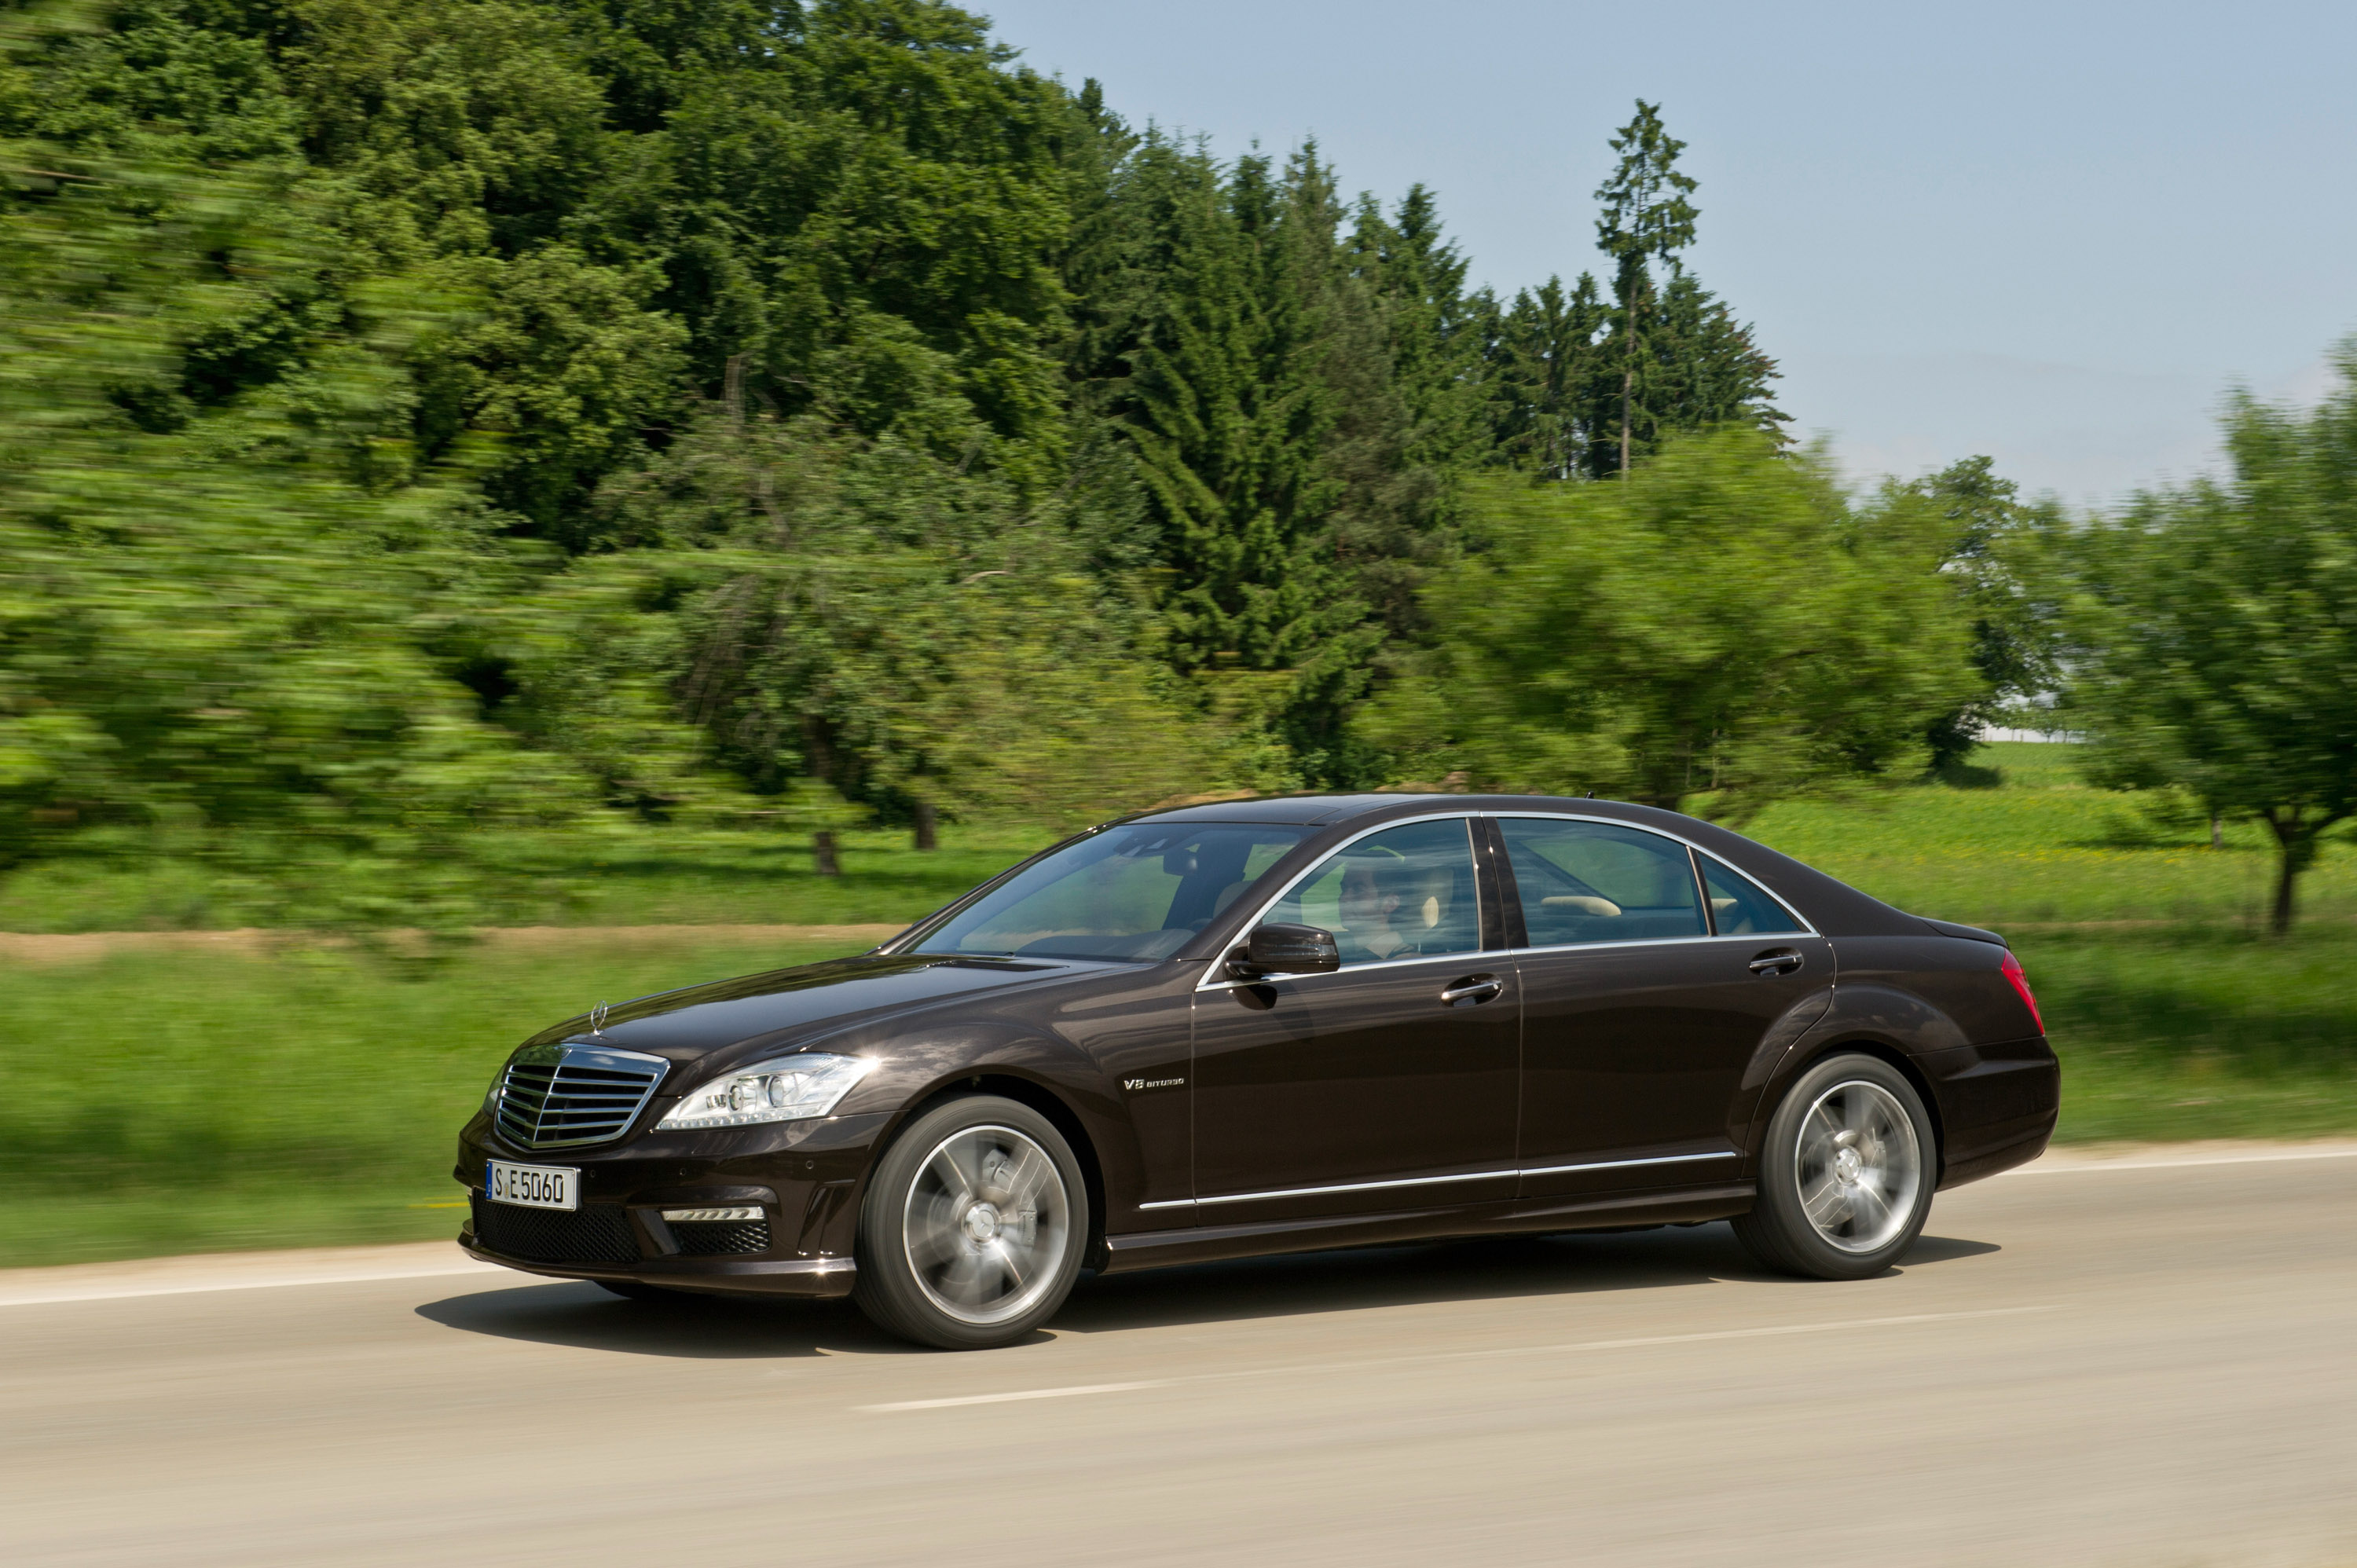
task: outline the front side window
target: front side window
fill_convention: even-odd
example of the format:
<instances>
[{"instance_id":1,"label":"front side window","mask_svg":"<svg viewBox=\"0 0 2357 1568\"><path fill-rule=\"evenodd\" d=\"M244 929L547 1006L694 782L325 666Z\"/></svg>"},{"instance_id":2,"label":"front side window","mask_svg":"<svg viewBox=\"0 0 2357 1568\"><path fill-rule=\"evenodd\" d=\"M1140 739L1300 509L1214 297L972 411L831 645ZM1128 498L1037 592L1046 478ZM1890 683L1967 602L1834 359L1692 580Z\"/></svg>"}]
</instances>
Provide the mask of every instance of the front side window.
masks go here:
<instances>
[{"instance_id":1,"label":"front side window","mask_svg":"<svg viewBox=\"0 0 2357 1568\"><path fill-rule=\"evenodd\" d=\"M1468 824L1464 819L1404 824L1360 838L1324 862L1264 914L1263 922L1308 925L1332 932L1345 966L1480 950L1479 901Z\"/></svg>"},{"instance_id":2,"label":"front side window","mask_svg":"<svg viewBox=\"0 0 2357 1568\"><path fill-rule=\"evenodd\" d=\"M1645 831L1604 822L1502 817L1497 822L1504 837L1530 945L1542 946L1700 937L1709 934L1691 862L1684 845Z\"/></svg>"},{"instance_id":3,"label":"front side window","mask_svg":"<svg viewBox=\"0 0 2357 1568\"><path fill-rule=\"evenodd\" d=\"M1308 830L1283 825L1243 823L1146 823L1114 827L1076 842L1047 856L956 914L911 950L917 953L1145 961L1168 958L1252 886Z\"/></svg>"},{"instance_id":4,"label":"front side window","mask_svg":"<svg viewBox=\"0 0 2357 1568\"><path fill-rule=\"evenodd\" d=\"M1756 884L1708 855L1697 855L1717 933L1723 935L1779 934L1801 932L1804 928Z\"/></svg>"}]
</instances>

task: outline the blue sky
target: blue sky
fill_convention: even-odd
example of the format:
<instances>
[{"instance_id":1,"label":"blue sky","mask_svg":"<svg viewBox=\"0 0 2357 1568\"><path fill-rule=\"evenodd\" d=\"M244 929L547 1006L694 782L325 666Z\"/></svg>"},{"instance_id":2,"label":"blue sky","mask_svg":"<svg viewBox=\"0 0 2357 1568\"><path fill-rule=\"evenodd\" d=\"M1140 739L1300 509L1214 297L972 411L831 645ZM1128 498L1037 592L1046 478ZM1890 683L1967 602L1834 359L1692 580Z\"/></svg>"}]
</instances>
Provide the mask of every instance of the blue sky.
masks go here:
<instances>
[{"instance_id":1,"label":"blue sky","mask_svg":"<svg viewBox=\"0 0 2357 1568\"><path fill-rule=\"evenodd\" d=\"M2030 489L2092 504L2214 463L2213 413L2230 383L2272 398L2312 398L2325 387L2324 348L2357 324L2357 6L2115 5L1609 5L1475 0L1450 5L1326 1L969 0L1037 70L1103 81L1112 106L1135 121L1207 134L1222 155L1317 137L1346 186L1394 199L1415 180L1433 186L1479 281L1504 291L1594 265L1592 192L1610 163L1606 141L1639 95L1659 102L1701 186L1702 237L1691 261L1783 363L1781 400L1800 431L1826 433L1851 475L1912 474L1979 451Z\"/></svg>"}]
</instances>

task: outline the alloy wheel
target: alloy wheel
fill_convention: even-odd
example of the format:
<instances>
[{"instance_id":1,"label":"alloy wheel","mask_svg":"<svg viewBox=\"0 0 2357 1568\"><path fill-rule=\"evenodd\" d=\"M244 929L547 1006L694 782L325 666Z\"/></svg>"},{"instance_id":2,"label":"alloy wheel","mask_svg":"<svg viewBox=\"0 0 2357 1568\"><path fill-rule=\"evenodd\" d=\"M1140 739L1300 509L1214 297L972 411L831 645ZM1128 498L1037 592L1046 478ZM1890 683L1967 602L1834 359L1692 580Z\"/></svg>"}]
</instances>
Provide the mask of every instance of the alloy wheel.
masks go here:
<instances>
[{"instance_id":1,"label":"alloy wheel","mask_svg":"<svg viewBox=\"0 0 2357 1568\"><path fill-rule=\"evenodd\" d=\"M953 1131L928 1154L910 1186L903 1214L902 1240L915 1282L935 1308L961 1323L983 1327L1020 1316L1055 1285L1072 1238L1071 1200L1054 1158L1028 1134L1004 1125L981 1125Z\"/></svg>"},{"instance_id":2,"label":"alloy wheel","mask_svg":"<svg viewBox=\"0 0 2357 1568\"><path fill-rule=\"evenodd\" d=\"M1869 1253L1889 1244L1910 1222L1922 1179L1923 1156L1911 1118L1897 1099L1882 1085L1851 1079L1830 1087L1812 1103L1799 1128L1795 1169L1802 1208L1816 1233L1833 1247L1850 1253Z\"/></svg>"}]
</instances>

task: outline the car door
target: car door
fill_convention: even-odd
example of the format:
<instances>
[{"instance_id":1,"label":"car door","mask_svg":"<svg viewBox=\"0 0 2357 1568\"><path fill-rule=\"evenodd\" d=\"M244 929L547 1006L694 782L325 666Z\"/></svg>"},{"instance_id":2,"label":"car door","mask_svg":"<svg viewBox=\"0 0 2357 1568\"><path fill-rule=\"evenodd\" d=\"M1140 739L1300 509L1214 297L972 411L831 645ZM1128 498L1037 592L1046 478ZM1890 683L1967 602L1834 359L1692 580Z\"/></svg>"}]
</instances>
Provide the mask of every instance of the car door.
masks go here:
<instances>
[{"instance_id":1,"label":"car door","mask_svg":"<svg viewBox=\"0 0 2357 1568\"><path fill-rule=\"evenodd\" d=\"M1502 879L1523 927L1515 958L1523 1002L1524 1062L1518 1155L1526 1198L1731 1181L1740 1171L1738 1139L1750 1110L1747 1070L1769 1029L1798 1011L1813 1017L1830 1001L1831 947L1757 884L1674 839L1623 824L1587 819L1501 816L1492 820L1502 853Z\"/></svg>"},{"instance_id":2,"label":"car door","mask_svg":"<svg viewBox=\"0 0 2357 1568\"><path fill-rule=\"evenodd\" d=\"M1213 977L1195 994L1194 1010L1195 1205L1200 1224L1373 1212L1512 1197L1520 1061L1517 1004L1494 893L1485 901L1469 819L1450 816L1389 826L1356 838L1298 879L1260 918L1332 930L1344 962L1337 972L1237 983Z\"/></svg>"}]
</instances>

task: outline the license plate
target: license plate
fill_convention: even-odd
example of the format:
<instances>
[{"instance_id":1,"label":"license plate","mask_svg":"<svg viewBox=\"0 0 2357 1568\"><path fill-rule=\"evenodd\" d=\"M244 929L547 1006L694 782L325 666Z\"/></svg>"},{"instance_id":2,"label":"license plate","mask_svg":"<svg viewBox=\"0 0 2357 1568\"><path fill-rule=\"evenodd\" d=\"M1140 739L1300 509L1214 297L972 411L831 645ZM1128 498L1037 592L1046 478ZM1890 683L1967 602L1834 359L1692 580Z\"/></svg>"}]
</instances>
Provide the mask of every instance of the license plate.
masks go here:
<instances>
[{"instance_id":1,"label":"license plate","mask_svg":"<svg viewBox=\"0 0 2357 1568\"><path fill-rule=\"evenodd\" d=\"M580 1171L576 1168L534 1166L493 1160L486 1163L485 1195L490 1201L514 1206L570 1211L578 1209Z\"/></svg>"}]
</instances>

